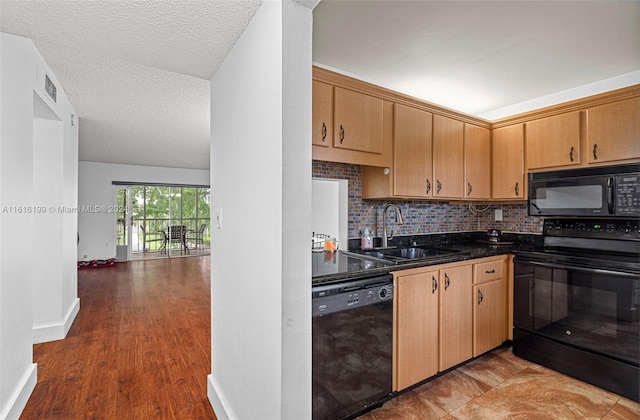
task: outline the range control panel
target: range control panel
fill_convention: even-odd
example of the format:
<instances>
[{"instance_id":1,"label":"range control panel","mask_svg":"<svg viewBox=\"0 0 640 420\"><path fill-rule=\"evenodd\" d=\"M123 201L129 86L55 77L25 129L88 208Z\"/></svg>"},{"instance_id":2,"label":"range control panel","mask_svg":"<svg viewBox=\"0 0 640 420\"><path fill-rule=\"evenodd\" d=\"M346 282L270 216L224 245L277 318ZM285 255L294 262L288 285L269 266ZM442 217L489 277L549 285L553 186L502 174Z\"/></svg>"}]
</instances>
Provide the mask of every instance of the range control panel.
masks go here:
<instances>
[{"instance_id":1,"label":"range control panel","mask_svg":"<svg viewBox=\"0 0 640 420\"><path fill-rule=\"evenodd\" d=\"M640 220L635 219L617 219L613 220L607 219L545 219L543 227L543 232L545 236L552 236L603 239L630 240L640 240Z\"/></svg>"}]
</instances>

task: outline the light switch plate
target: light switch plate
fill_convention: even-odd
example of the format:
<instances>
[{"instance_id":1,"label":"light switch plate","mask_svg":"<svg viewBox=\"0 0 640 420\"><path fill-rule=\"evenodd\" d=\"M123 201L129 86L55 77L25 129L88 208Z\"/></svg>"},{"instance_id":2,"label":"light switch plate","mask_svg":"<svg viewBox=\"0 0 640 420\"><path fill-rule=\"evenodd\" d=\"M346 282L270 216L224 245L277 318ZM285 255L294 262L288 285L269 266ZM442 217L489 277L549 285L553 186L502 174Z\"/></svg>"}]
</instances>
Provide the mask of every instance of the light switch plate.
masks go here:
<instances>
[{"instance_id":1,"label":"light switch plate","mask_svg":"<svg viewBox=\"0 0 640 420\"><path fill-rule=\"evenodd\" d=\"M218 229L221 229L222 227L222 208L217 208L216 215L216 225Z\"/></svg>"},{"instance_id":2,"label":"light switch plate","mask_svg":"<svg viewBox=\"0 0 640 420\"><path fill-rule=\"evenodd\" d=\"M494 211L495 217L495 221L502 221L503 219L503 214L502 209L495 209L495 213Z\"/></svg>"}]
</instances>

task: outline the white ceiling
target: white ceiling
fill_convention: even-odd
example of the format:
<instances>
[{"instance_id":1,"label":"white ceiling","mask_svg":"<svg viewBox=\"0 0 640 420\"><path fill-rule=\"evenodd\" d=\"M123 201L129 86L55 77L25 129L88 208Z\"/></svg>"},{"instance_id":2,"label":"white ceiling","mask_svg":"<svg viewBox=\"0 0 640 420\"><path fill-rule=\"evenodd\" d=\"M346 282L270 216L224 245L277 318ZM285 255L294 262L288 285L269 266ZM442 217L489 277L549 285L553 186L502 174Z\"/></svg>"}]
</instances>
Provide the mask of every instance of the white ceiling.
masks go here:
<instances>
[{"instance_id":1,"label":"white ceiling","mask_svg":"<svg viewBox=\"0 0 640 420\"><path fill-rule=\"evenodd\" d=\"M567 92L581 96L640 82L640 1L543 2L505 1L496 2L420 1L322 1L314 11L314 63L457 110L492 119L567 99ZM1 0L0 5L0 30L32 39L62 85L80 117L80 160L194 168L209 168L209 81L263 0L155 0L151 1L109 0Z\"/></svg>"},{"instance_id":2,"label":"white ceiling","mask_svg":"<svg viewBox=\"0 0 640 420\"><path fill-rule=\"evenodd\" d=\"M314 34L313 57L317 63L367 81L463 112L492 120L566 100L560 93L574 88L578 97L640 82L640 1L591 1L322 1L314 11Z\"/></svg>"},{"instance_id":3,"label":"white ceiling","mask_svg":"<svg viewBox=\"0 0 640 420\"><path fill-rule=\"evenodd\" d=\"M79 116L79 160L105 162L205 169L209 167L210 99L210 80L260 5L261 0L174 1L168 0L138 1L89 0L79 1L53 0L1 0L0 5L0 29L5 32L31 38L69 97Z\"/></svg>"}]
</instances>

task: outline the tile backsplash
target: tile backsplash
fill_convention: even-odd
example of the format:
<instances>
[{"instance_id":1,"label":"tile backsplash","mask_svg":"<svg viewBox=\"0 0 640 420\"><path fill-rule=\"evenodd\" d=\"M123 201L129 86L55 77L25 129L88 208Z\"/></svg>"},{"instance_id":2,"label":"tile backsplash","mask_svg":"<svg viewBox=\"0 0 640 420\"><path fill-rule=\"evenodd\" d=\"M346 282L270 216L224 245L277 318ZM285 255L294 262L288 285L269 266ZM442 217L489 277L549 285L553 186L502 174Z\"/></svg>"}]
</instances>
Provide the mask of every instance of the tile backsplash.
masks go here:
<instances>
[{"instance_id":1,"label":"tile backsplash","mask_svg":"<svg viewBox=\"0 0 640 420\"><path fill-rule=\"evenodd\" d=\"M394 230L394 235L413 235L433 233L473 231L496 228L506 232L531 233L542 233L542 218L526 216L526 204L493 204L485 211L477 215L470 211L468 203L454 204L443 202L408 200L397 200L393 202L401 209L405 224L396 225L394 213L391 209L386 225ZM313 161L312 176L322 178L347 179L349 181L348 234L349 239L359 238L364 228L368 227L379 237L382 231L382 210L387 201L362 199L362 183L360 166L340 163ZM494 209L503 209L503 221L498 222L494 221ZM487 206L477 206L482 210Z\"/></svg>"}]
</instances>

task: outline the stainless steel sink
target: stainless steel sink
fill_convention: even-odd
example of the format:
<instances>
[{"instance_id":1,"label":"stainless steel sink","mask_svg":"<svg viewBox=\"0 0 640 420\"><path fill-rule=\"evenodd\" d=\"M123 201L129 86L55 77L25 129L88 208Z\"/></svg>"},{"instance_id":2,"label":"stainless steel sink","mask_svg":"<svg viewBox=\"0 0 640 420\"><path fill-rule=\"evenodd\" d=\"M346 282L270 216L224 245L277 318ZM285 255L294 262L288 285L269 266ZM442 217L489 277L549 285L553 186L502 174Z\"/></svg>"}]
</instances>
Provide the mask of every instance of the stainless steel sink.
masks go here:
<instances>
[{"instance_id":1,"label":"stainless steel sink","mask_svg":"<svg viewBox=\"0 0 640 420\"><path fill-rule=\"evenodd\" d=\"M405 262L416 261L440 258L452 255L464 253L463 251L457 250L440 248L425 245L421 246L401 247L382 248L370 250L355 250L346 252L355 255L397 264Z\"/></svg>"}]
</instances>

